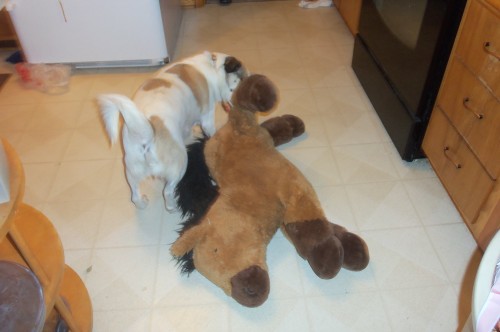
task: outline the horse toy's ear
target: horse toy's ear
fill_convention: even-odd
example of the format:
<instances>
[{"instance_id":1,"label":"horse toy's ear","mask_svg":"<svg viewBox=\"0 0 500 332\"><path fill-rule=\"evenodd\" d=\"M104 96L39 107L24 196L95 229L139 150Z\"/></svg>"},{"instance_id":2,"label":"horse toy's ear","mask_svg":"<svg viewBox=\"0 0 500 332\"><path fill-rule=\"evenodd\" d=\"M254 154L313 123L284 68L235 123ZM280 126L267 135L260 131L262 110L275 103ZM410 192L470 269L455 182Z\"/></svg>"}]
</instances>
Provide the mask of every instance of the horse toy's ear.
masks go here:
<instances>
[{"instance_id":1,"label":"horse toy's ear","mask_svg":"<svg viewBox=\"0 0 500 332\"><path fill-rule=\"evenodd\" d=\"M305 132L305 125L303 121L296 116L289 114L281 116L272 118L261 123L261 127L265 128L269 133L273 139L275 147L290 142L292 139L301 135Z\"/></svg>"},{"instance_id":2,"label":"horse toy's ear","mask_svg":"<svg viewBox=\"0 0 500 332\"><path fill-rule=\"evenodd\" d=\"M183 256L194 249L198 242L203 238L206 233L206 227L203 223L192 227L183 232L179 237L173 244L170 250L172 255L178 258Z\"/></svg>"},{"instance_id":3,"label":"horse toy's ear","mask_svg":"<svg viewBox=\"0 0 500 332\"><path fill-rule=\"evenodd\" d=\"M241 82L233 94L232 101L233 105L241 109L254 112L266 112L272 109L277 104L278 98L278 91L275 85L267 77L258 74L254 74L243 80Z\"/></svg>"}]
</instances>

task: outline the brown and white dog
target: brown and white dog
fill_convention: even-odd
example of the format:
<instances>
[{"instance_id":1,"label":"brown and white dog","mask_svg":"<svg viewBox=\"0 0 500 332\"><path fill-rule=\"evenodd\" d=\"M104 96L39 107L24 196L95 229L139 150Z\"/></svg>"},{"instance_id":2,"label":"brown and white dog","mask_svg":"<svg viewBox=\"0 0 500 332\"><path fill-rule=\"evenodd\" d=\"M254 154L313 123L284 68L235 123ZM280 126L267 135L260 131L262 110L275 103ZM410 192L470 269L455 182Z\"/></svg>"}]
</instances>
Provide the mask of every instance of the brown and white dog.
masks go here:
<instances>
[{"instance_id":1,"label":"brown and white dog","mask_svg":"<svg viewBox=\"0 0 500 332\"><path fill-rule=\"evenodd\" d=\"M176 208L174 193L175 187L185 173L187 162L186 144L191 140L193 126L200 124L205 134L212 136L215 132L215 110L217 102L228 103L234 90L242 78L248 75L243 65L234 57L220 53L205 52L164 67L152 78L145 81L136 92L132 100L126 96L115 94L104 94L97 97L106 131L112 144L116 143L119 135L119 118L121 113L124 121L122 132L126 177L131 190L132 200L136 207L142 209L148 205L148 198L140 192L140 184L143 179L151 176L165 181L163 193L167 210L171 211Z\"/></svg>"}]
</instances>

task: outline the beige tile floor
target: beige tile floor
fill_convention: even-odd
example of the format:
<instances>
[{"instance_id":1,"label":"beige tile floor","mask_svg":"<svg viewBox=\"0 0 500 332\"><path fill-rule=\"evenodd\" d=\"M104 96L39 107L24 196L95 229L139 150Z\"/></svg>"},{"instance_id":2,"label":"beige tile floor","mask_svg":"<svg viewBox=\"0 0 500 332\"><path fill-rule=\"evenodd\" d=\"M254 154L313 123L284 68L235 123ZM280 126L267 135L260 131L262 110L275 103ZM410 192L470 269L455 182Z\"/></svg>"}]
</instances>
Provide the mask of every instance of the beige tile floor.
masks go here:
<instances>
[{"instance_id":1,"label":"beige tile floor","mask_svg":"<svg viewBox=\"0 0 500 332\"><path fill-rule=\"evenodd\" d=\"M22 159L27 175L25 200L45 213L54 223L62 239L68 264L75 268L87 285L93 302L95 331L416 331L455 331L467 317L471 284L480 255L474 241L426 159L408 163L401 161L350 66L353 39L334 7L303 11L295 1L236 3L223 8L215 4L186 11L175 59L206 49L230 53L242 59L252 71L268 75L281 89L281 102L276 114L291 113L299 116L306 122L307 134L280 149L312 182L330 219L362 235L368 243L371 253L371 264L360 273L343 271L332 281L319 280L280 233L275 236L268 249L271 284L270 299L258 309L243 308L195 272L188 278L181 276L168 251L178 229L179 215L164 212L158 186L152 181L144 185L154 198L146 211L137 211L129 200L129 190L124 178L120 147L110 148L98 118L94 97L101 92L130 94L152 71L78 72L72 75L69 92L61 95L49 95L22 87L14 75L0 93L0 133L12 143ZM216 118L219 125L224 122L224 113L219 111ZM1 70L13 70L5 62Z\"/></svg>"}]
</instances>

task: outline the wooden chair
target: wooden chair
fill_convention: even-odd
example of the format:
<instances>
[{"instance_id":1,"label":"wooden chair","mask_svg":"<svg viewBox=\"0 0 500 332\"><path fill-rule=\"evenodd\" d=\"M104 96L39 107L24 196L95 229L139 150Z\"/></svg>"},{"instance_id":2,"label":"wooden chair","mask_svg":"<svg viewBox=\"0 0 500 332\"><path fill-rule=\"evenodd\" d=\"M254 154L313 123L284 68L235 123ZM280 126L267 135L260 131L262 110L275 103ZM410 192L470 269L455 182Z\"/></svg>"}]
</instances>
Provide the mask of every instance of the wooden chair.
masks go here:
<instances>
[{"instance_id":1,"label":"wooden chair","mask_svg":"<svg viewBox=\"0 0 500 332\"><path fill-rule=\"evenodd\" d=\"M17 155L12 147L5 139L1 139L0 149L4 148L9 174L9 181L10 201L0 204L0 259L19 263L29 268L37 277L43 288L45 307L46 319L55 314L54 309L62 317L72 332L86 332L92 330L92 307L89 295L85 286L75 271L64 263L64 251L59 237L53 225L44 214L27 204L23 202L25 179L23 167Z\"/></svg>"}]
</instances>

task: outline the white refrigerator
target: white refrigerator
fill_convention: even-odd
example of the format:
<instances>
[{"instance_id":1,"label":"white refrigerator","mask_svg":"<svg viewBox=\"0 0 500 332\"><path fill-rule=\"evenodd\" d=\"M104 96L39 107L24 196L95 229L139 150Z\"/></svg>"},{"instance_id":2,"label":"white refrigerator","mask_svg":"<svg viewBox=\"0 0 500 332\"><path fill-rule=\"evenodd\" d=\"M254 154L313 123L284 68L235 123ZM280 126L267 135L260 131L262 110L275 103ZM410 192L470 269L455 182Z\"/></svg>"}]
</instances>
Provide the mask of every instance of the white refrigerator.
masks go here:
<instances>
[{"instance_id":1,"label":"white refrigerator","mask_svg":"<svg viewBox=\"0 0 500 332\"><path fill-rule=\"evenodd\" d=\"M6 7L9 13L27 62L32 63L67 63L79 67L155 66L168 62L173 57L182 20L183 9L179 0L6 0Z\"/></svg>"}]
</instances>

